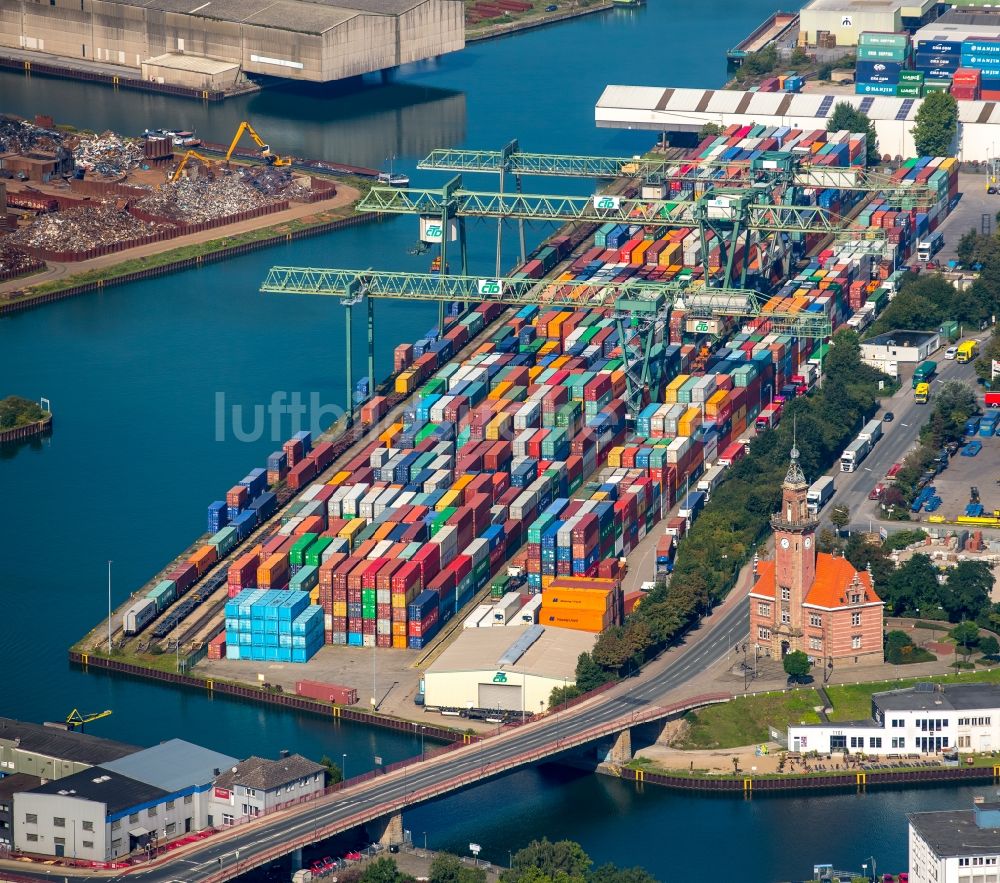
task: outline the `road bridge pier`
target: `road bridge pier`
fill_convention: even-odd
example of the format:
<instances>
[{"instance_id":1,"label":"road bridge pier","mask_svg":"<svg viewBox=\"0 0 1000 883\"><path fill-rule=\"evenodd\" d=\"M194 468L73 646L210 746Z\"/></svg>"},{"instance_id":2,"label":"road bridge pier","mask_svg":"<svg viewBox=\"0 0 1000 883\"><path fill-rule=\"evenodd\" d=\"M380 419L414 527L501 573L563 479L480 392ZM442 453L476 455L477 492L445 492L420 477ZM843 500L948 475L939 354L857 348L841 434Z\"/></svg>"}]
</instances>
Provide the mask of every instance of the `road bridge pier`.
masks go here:
<instances>
[{"instance_id":1,"label":"road bridge pier","mask_svg":"<svg viewBox=\"0 0 1000 883\"><path fill-rule=\"evenodd\" d=\"M403 827L402 812L398 812L378 818L365 823L365 829L372 842L377 843L384 847L403 844L405 840L405 833Z\"/></svg>"}]
</instances>

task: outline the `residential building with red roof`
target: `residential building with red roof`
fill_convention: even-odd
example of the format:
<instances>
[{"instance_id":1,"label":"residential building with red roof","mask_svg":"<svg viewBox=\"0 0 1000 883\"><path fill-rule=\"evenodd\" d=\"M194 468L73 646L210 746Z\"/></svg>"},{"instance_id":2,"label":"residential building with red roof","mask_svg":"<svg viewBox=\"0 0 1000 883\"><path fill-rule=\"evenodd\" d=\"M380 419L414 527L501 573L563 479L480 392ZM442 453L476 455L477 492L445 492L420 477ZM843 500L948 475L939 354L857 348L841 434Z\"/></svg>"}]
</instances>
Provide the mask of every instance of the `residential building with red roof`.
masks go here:
<instances>
[{"instance_id":1,"label":"residential building with red roof","mask_svg":"<svg viewBox=\"0 0 1000 883\"><path fill-rule=\"evenodd\" d=\"M809 511L806 500L808 485L798 461L798 451L793 446L789 468L782 486L781 511L771 518L775 539L774 559L759 562L754 585L749 596L751 640L760 655L781 659L790 652L800 650L807 654L814 665L822 666L879 664L883 662L883 602L876 593L869 573L856 570L845 557L816 552L815 537L818 521Z\"/></svg>"}]
</instances>

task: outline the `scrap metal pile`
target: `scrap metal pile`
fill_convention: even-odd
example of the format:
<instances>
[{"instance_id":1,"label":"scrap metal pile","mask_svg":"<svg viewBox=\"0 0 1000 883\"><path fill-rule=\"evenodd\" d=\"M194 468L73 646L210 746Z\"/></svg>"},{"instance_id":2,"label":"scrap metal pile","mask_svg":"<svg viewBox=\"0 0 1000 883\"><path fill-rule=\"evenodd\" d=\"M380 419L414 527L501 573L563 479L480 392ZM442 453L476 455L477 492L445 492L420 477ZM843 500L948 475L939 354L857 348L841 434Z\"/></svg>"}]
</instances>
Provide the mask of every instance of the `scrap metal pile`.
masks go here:
<instances>
[{"instance_id":1,"label":"scrap metal pile","mask_svg":"<svg viewBox=\"0 0 1000 883\"><path fill-rule=\"evenodd\" d=\"M66 137L59 131L41 128L25 120L21 120L6 116L0 116L0 152L24 154L41 151L49 153L58 153Z\"/></svg>"},{"instance_id":2,"label":"scrap metal pile","mask_svg":"<svg viewBox=\"0 0 1000 883\"><path fill-rule=\"evenodd\" d=\"M94 248L139 238L167 229L164 225L152 224L136 219L110 202L70 209L66 211L38 216L29 226L20 229L10 236L9 240L15 244L57 252L82 252Z\"/></svg>"},{"instance_id":3,"label":"scrap metal pile","mask_svg":"<svg viewBox=\"0 0 1000 883\"><path fill-rule=\"evenodd\" d=\"M165 184L137 202L136 208L147 214L176 221L194 224L253 210L276 201L243 182L241 175L233 173L218 175L213 178L202 176L195 178L182 177L175 182Z\"/></svg>"},{"instance_id":4,"label":"scrap metal pile","mask_svg":"<svg viewBox=\"0 0 1000 883\"><path fill-rule=\"evenodd\" d=\"M94 173L109 177L118 177L141 165L145 159L142 145L137 140L127 140L112 132L107 132L101 135L89 137L81 137L74 150L74 157L77 167L85 169L89 173Z\"/></svg>"},{"instance_id":5,"label":"scrap metal pile","mask_svg":"<svg viewBox=\"0 0 1000 883\"><path fill-rule=\"evenodd\" d=\"M309 187L295 178L289 169L263 165L256 165L243 168L240 172L244 182L258 191L262 194L278 199L285 199L292 200L303 197L309 193Z\"/></svg>"},{"instance_id":6,"label":"scrap metal pile","mask_svg":"<svg viewBox=\"0 0 1000 883\"><path fill-rule=\"evenodd\" d=\"M35 259L11 244L8 237L0 238L0 276L15 275L35 269L39 264Z\"/></svg>"}]
</instances>

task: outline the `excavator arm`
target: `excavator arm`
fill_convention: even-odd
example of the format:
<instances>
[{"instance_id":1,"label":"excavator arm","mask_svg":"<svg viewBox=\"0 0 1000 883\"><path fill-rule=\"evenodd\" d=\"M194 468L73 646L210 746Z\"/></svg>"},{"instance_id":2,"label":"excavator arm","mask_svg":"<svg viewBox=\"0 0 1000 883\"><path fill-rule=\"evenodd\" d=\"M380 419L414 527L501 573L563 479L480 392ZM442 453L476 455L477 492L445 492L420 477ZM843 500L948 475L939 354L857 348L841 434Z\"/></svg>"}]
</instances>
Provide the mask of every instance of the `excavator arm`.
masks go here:
<instances>
[{"instance_id":1,"label":"excavator arm","mask_svg":"<svg viewBox=\"0 0 1000 883\"><path fill-rule=\"evenodd\" d=\"M199 160L208 168L212 168L212 161L193 150L189 150L184 155L170 179L171 183L176 182L180 177L182 172L189 160L193 158Z\"/></svg>"},{"instance_id":2,"label":"excavator arm","mask_svg":"<svg viewBox=\"0 0 1000 883\"><path fill-rule=\"evenodd\" d=\"M280 157L273 154L269 146L256 132L249 122L242 121L228 149L225 160L228 164L231 157L244 133L248 133L260 151L260 156L272 165L281 166L290 166L293 160L289 157Z\"/></svg>"}]
</instances>

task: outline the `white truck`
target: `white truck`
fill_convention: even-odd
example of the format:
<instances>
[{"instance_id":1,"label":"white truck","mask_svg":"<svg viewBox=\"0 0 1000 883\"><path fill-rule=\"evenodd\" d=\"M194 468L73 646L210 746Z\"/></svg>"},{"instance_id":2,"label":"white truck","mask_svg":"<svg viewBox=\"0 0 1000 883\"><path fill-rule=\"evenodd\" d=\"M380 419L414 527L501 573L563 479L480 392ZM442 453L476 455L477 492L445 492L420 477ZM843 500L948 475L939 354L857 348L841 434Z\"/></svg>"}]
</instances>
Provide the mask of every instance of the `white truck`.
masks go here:
<instances>
[{"instance_id":1,"label":"white truck","mask_svg":"<svg viewBox=\"0 0 1000 883\"><path fill-rule=\"evenodd\" d=\"M706 494L706 501L710 501L713 492L724 477L725 467L721 465L716 465L706 471L698 481L696 489Z\"/></svg>"},{"instance_id":2,"label":"white truck","mask_svg":"<svg viewBox=\"0 0 1000 883\"><path fill-rule=\"evenodd\" d=\"M871 449L871 445L869 441L858 437L845 450L841 456L841 471L849 473L855 471L860 464L867 456Z\"/></svg>"},{"instance_id":3,"label":"white truck","mask_svg":"<svg viewBox=\"0 0 1000 883\"><path fill-rule=\"evenodd\" d=\"M834 478L830 476L823 476L811 485L807 492L807 506L811 514L816 515L830 499L833 495L835 491L835 485Z\"/></svg>"},{"instance_id":4,"label":"white truck","mask_svg":"<svg viewBox=\"0 0 1000 883\"><path fill-rule=\"evenodd\" d=\"M492 626L506 626L514 617L521 606L521 595L517 592L509 592L493 606L492 622Z\"/></svg>"},{"instance_id":5,"label":"white truck","mask_svg":"<svg viewBox=\"0 0 1000 883\"><path fill-rule=\"evenodd\" d=\"M865 424L857 438L868 442L871 448L882 438L883 432L883 424L881 420L874 419Z\"/></svg>"}]
</instances>

